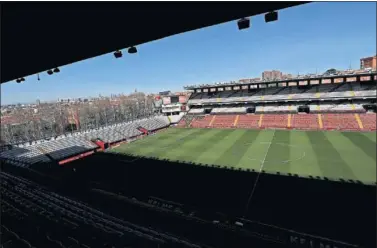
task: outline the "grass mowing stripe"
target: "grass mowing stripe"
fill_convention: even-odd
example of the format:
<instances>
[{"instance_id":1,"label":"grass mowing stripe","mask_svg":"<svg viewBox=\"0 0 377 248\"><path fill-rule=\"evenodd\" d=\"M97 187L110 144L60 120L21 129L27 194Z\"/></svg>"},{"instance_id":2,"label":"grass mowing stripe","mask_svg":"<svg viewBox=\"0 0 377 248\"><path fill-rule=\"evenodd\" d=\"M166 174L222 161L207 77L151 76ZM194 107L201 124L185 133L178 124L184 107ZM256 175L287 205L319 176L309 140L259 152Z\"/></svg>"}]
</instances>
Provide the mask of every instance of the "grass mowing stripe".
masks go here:
<instances>
[{"instance_id":1,"label":"grass mowing stripe","mask_svg":"<svg viewBox=\"0 0 377 248\"><path fill-rule=\"evenodd\" d=\"M352 171L347 164L342 158L338 151L333 146L326 136L323 132L308 131L306 133L312 145L312 147L317 157L318 165L324 177L352 179L355 180L356 178Z\"/></svg>"},{"instance_id":2,"label":"grass mowing stripe","mask_svg":"<svg viewBox=\"0 0 377 248\"><path fill-rule=\"evenodd\" d=\"M249 147L248 143L252 143L257 137L261 131L259 130L245 130L243 135L237 139L234 143L234 145L227 149L215 162L215 164L223 165L236 166L238 164Z\"/></svg>"},{"instance_id":3,"label":"grass mowing stripe","mask_svg":"<svg viewBox=\"0 0 377 248\"><path fill-rule=\"evenodd\" d=\"M366 155L370 157L375 161L376 161L376 143L371 140L367 137L361 133L355 132L343 132L342 135L350 140L353 144L361 149Z\"/></svg>"},{"instance_id":4,"label":"grass mowing stripe","mask_svg":"<svg viewBox=\"0 0 377 248\"><path fill-rule=\"evenodd\" d=\"M271 141L271 145L267 156L264 162L264 170L269 172L274 171L272 172L280 171L278 172L291 173L290 166L290 161L291 157L290 150L291 150L290 143L290 138L291 132L289 131L276 130L273 137Z\"/></svg>"},{"instance_id":5,"label":"grass mowing stripe","mask_svg":"<svg viewBox=\"0 0 377 248\"><path fill-rule=\"evenodd\" d=\"M120 153L137 155L141 155L151 157L157 150L167 148L173 144L178 139L183 138L192 134L193 133L198 132L198 130L185 130L177 133L176 136L164 133L157 134L156 136L149 136L142 139L129 144L124 145L119 147L118 150ZM168 137L162 139L160 137Z\"/></svg>"},{"instance_id":6,"label":"grass mowing stripe","mask_svg":"<svg viewBox=\"0 0 377 248\"><path fill-rule=\"evenodd\" d=\"M221 130L223 129L212 129L217 131L211 135L204 140L200 139L197 144L196 144L194 149L192 149L188 152L189 151L186 151L178 157L180 160L189 161L197 161L200 156L205 152L210 150L216 143L224 141L224 138L230 135L234 132L235 132L235 129Z\"/></svg>"},{"instance_id":7,"label":"grass mowing stripe","mask_svg":"<svg viewBox=\"0 0 377 248\"><path fill-rule=\"evenodd\" d=\"M290 133L290 144L292 145L290 151L290 158L291 160L289 166L291 173L306 176L322 177L323 176L320 169L318 165L317 157L309 140L305 132L301 131L295 131L291 130Z\"/></svg>"},{"instance_id":8,"label":"grass mowing stripe","mask_svg":"<svg viewBox=\"0 0 377 248\"><path fill-rule=\"evenodd\" d=\"M201 137L201 135L204 135L210 130L206 129L190 129L191 132L187 133L182 137L180 134L180 136L175 138L173 136L172 138L168 144L163 146L164 147L157 147L151 152L146 155L147 157L149 156L153 156L161 158L166 156L166 155L172 151L176 151L177 150L182 149L182 145L191 141L197 139Z\"/></svg>"},{"instance_id":9,"label":"grass mowing stripe","mask_svg":"<svg viewBox=\"0 0 377 248\"><path fill-rule=\"evenodd\" d=\"M220 142L216 142L216 144L215 145L211 147L211 149L204 152L194 161L197 162L207 164L214 164L221 154L222 154L228 149L233 146L237 139L244 134L245 130L235 129L234 128L234 132L232 132L227 136Z\"/></svg>"},{"instance_id":10,"label":"grass mowing stripe","mask_svg":"<svg viewBox=\"0 0 377 248\"><path fill-rule=\"evenodd\" d=\"M377 133L375 132L362 132L362 134L371 140L376 143Z\"/></svg>"}]
</instances>

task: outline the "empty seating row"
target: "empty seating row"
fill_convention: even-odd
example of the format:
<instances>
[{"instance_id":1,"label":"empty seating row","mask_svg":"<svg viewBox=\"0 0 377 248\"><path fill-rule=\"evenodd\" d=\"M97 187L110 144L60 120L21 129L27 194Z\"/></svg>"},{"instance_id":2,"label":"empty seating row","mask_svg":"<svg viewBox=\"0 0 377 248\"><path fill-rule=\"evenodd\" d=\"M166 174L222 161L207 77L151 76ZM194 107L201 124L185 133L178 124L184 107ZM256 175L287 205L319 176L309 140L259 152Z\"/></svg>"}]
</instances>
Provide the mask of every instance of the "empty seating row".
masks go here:
<instances>
[{"instance_id":1,"label":"empty seating row","mask_svg":"<svg viewBox=\"0 0 377 248\"><path fill-rule=\"evenodd\" d=\"M190 109L189 114L203 114L204 113L204 109L202 108L197 109L193 108L195 109Z\"/></svg>"},{"instance_id":2,"label":"empty seating row","mask_svg":"<svg viewBox=\"0 0 377 248\"><path fill-rule=\"evenodd\" d=\"M211 112L211 114L220 114L237 113L246 113L246 107L234 107L230 108L226 107L222 107L220 108L213 108Z\"/></svg>"},{"instance_id":3,"label":"empty seating row","mask_svg":"<svg viewBox=\"0 0 377 248\"><path fill-rule=\"evenodd\" d=\"M278 100L289 99L308 99L329 98L372 97L376 95L376 85L360 85L360 83L340 83L336 84L329 84L315 85L303 87L297 87L293 86L281 88L275 87L251 90L227 91L231 93L225 93L223 92L215 94L211 92L194 93L190 99L188 104L203 103L225 102L248 101Z\"/></svg>"},{"instance_id":4,"label":"empty seating row","mask_svg":"<svg viewBox=\"0 0 377 248\"><path fill-rule=\"evenodd\" d=\"M327 113L325 114L258 114L236 115L209 115L194 119L191 123L190 127L199 128L207 128L211 127L216 128L227 128L231 127L240 128L287 128L300 129L347 130L364 130L368 131L372 130L376 130L376 113L365 113L361 114L353 113L352 114L348 113Z\"/></svg>"},{"instance_id":5,"label":"empty seating row","mask_svg":"<svg viewBox=\"0 0 377 248\"><path fill-rule=\"evenodd\" d=\"M312 104L308 105L310 112L320 113L321 112L343 112L362 113L366 111L361 103L356 104ZM259 105L255 107L255 113L297 113L300 105L290 105L284 104L280 105L276 104L274 105ZM245 114L247 110L247 107L216 107L211 110L210 114ZM204 114L204 109L200 109L202 111L198 111L199 109L194 109L195 113L199 113Z\"/></svg>"},{"instance_id":6,"label":"empty seating row","mask_svg":"<svg viewBox=\"0 0 377 248\"><path fill-rule=\"evenodd\" d=\"M215 115L211 121L211 127L220 128L226 128L233 127L235 119L234 115L217 115L216 117Z\"/></svg>"},{"instance_id":7,"label":"empty seating row","mask_svg":"<svg viewBox=\"0 0 377 248\"><path fill-rule=\"evenodd\" d=\"M90 141L94 139L99 139L107 143L112 143L116 142L140 135L142 132L137 129L140 126L150 131L153 131L170 125L170 122L167 116L157 116L149 118L143 119L131 122L117 124L105 127L84 131L79 133L69 134L51 139L47 141L38 141L31 144L22 144L14 147L10 150L4 151L0 153L0 158L8 160L16 161L28 164L34 164L40 162L47 162L52 160L59 160L92 150L98 147L98 145Z\"/></svg>"}]
</instances>

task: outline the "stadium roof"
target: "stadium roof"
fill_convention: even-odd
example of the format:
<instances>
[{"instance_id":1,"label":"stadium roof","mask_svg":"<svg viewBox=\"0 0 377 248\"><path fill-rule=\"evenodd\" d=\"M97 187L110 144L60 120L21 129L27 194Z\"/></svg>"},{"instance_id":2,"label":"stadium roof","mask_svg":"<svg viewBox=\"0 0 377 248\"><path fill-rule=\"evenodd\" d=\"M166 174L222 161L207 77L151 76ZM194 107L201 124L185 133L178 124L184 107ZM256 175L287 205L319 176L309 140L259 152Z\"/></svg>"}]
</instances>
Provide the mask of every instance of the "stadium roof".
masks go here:
<instances>
[{"instance_id":1,"label":"stadium roof","mask_svg":"<svg viewBox=\"0 0 377 248\"><path fill-rule=\"evenodd\" d=\"M308 2L250 2L228 3L189 2L175 3L171 2L157 3L152 2L86 3L3 3L1 7L1 83L13 80L79 61L108 53L116 50L134 46L172 35L234 20L244 17L252 16L302 4Z\"/></svg>"}]
</instances>

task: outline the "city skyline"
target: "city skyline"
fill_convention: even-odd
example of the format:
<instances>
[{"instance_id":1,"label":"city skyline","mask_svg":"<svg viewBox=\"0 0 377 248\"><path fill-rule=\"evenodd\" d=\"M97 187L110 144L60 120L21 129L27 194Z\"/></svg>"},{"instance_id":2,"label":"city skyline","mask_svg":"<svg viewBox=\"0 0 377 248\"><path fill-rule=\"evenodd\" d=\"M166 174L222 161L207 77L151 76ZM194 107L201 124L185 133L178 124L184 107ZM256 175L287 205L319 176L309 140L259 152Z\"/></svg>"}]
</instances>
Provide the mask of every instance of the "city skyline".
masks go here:
<instances>
[{"instance_id":1,"label":"city skyline","mask_svg":"<svg viewBox=\"0 0 377 248\"><path fill-rule=\"evenodd\" d=\"M323 72L331 68L347 70L351 64L352 69L360 68L360 58L376 55L376 26L375 22L376 12L375 3L347 3L313 3L279 11L279 21L265 24L262 15L251 18L251 26L249 30L237 31L236 22L231 22L170 37L138 46L139 53L134 55L127 54L120 59L114 59L112 53L102 56L61 67L61 73L49 76L45 73L40 74L41 81L37 81L35 75L26 78L25 82L21 84L10 82L1 86L1 103L5 104L35 102L38 98L43 102L63 98L74 98L123 93L127 94L132 93L135 88L144 93L155 93L166 90L181 91L185 85L211 83L249 78L261 77L263 71L278 70L285 74L292 75ZM354 18L348 18L352 14Z\"/></svg>"}]
</instances>

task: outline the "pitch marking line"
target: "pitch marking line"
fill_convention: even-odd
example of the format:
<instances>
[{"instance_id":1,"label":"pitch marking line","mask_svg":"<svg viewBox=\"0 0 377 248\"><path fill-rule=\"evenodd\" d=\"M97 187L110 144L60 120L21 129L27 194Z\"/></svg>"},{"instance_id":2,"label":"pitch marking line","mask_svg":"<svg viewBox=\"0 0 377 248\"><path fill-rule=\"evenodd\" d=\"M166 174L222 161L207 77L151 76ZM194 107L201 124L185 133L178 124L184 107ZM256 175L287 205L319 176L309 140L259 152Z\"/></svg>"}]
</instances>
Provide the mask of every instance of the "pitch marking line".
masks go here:
<instances>
[{"instance_id":1,"label":"pitch marking line","mask_svg":"<svg viewBox=\"0 0 377 248\"><path fill-rule=\"evenodd\" d=\"M266 159L271 146L272 142L270 142L269 146L268 147L265 155L260 167L259 172L254 183L254 185L247 202L244 214L243 218L246 214L249 207L249 205L255 191L256 186L258 182L260 175L263 169L264 165ZM271 139L271 141L275 138L274 137L276 132L276 130L274 130L273 135Z\"/></svg>"}]
</instances>

